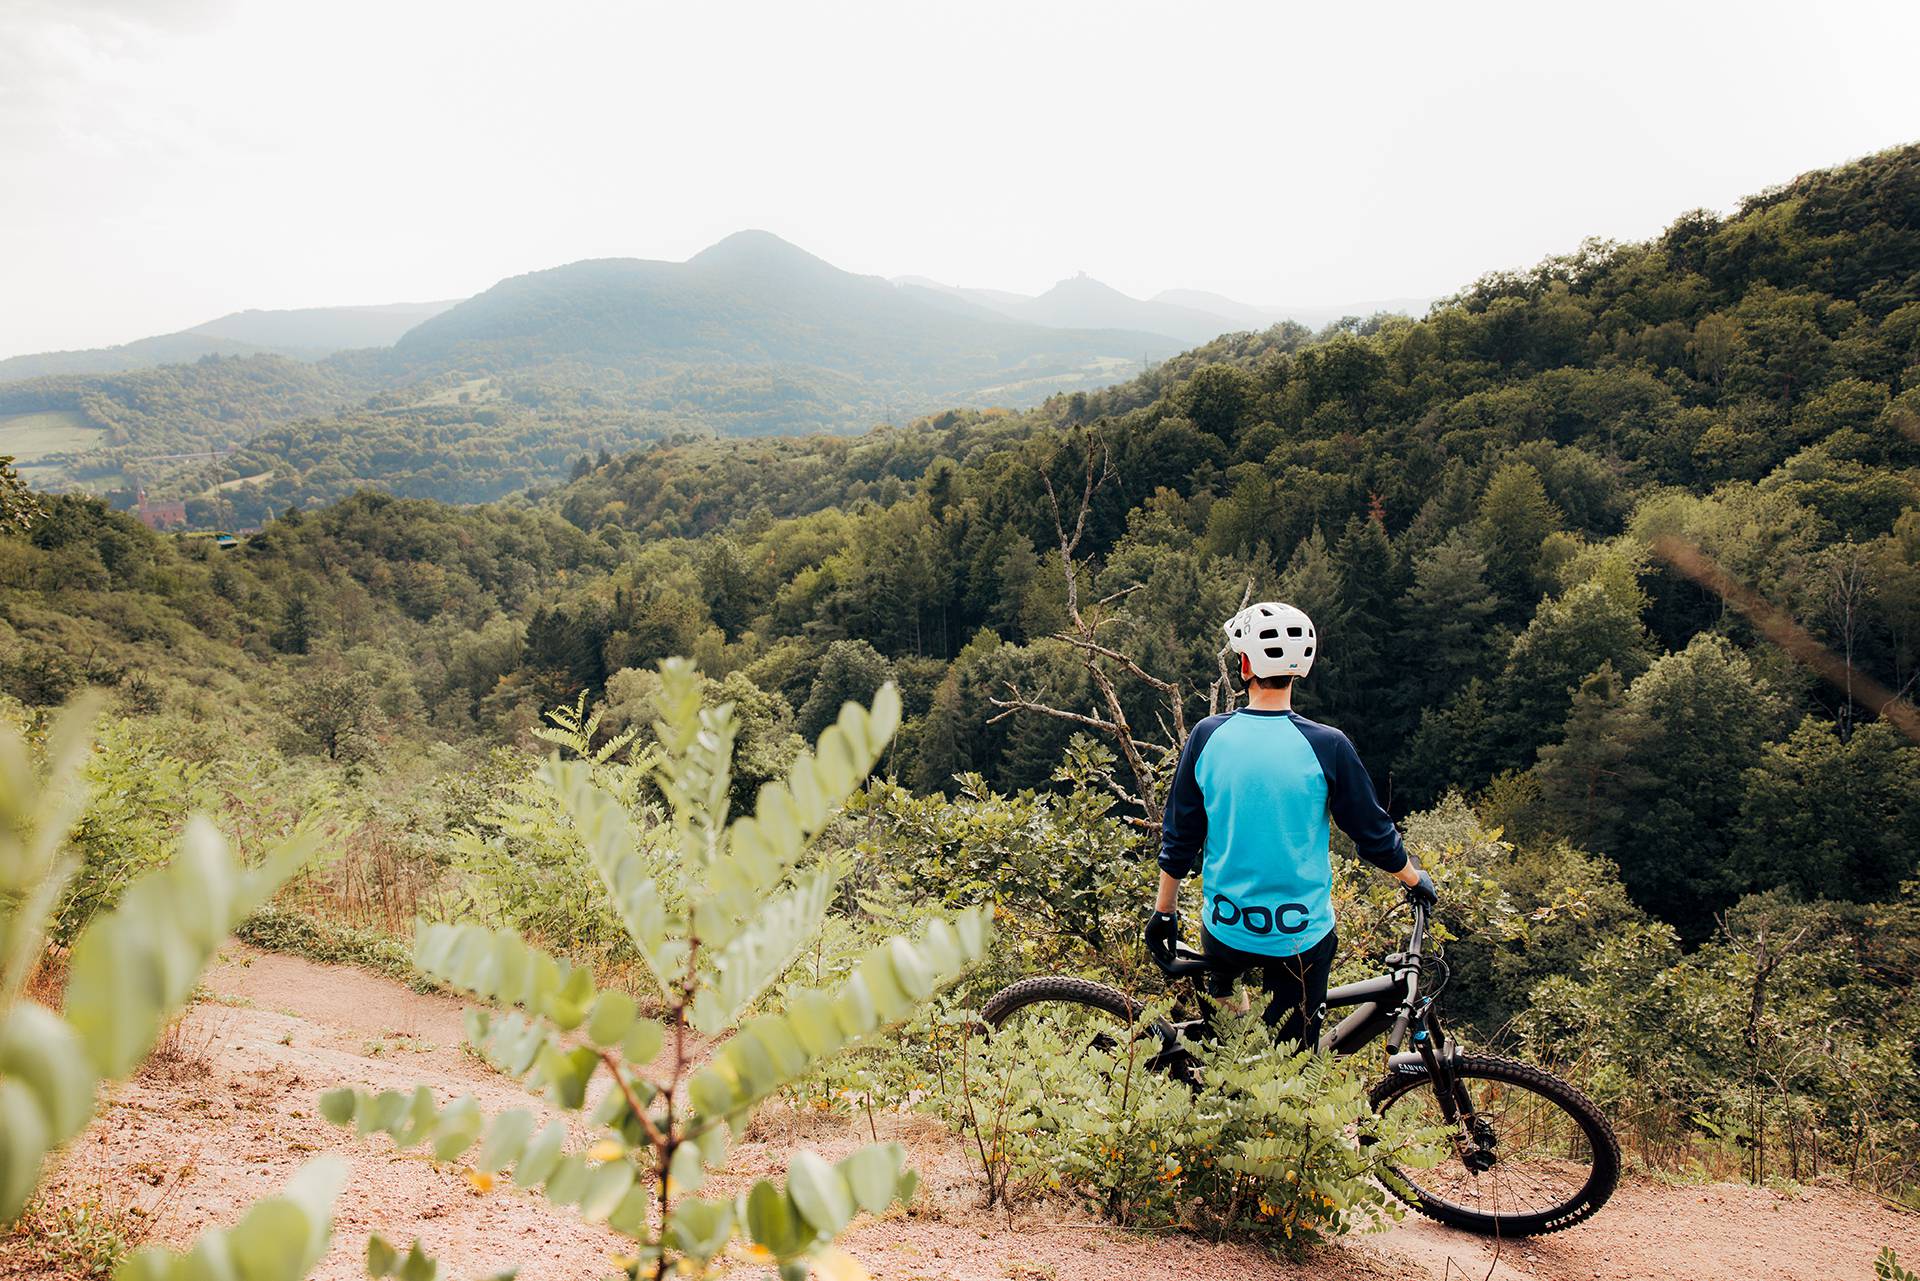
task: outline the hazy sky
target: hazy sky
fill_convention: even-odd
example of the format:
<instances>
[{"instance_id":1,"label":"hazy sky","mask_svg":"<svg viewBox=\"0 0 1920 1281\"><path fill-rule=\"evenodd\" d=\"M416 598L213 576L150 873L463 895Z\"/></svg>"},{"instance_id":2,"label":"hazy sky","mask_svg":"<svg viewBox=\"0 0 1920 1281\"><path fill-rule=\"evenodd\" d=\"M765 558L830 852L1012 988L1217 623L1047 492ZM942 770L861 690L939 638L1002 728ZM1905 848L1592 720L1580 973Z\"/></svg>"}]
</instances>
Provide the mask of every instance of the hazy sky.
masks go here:
<instances>
[{"instance_id":1,"label":"hazy sky","mask_svg":"<svg viewBox=\"0 0 1920 1281\"><path fill-rule=\"evenodd\" d=\"M916 3L674 3L140 0L0 0L0 355L118 342L191 325L235 309L464 297L508 275L597 255L682 258L739 227L765 227L850 270L1035 292L1080 269L1141 297L1169 287L1209 288L1257 303L1320 303L1448 293L1485 270L1529 264L1590 234L1640 239L1692 206L1718 207L1798 173L1920 137L1920 3L1338 4Z\"/></svg>"}]
</instances>

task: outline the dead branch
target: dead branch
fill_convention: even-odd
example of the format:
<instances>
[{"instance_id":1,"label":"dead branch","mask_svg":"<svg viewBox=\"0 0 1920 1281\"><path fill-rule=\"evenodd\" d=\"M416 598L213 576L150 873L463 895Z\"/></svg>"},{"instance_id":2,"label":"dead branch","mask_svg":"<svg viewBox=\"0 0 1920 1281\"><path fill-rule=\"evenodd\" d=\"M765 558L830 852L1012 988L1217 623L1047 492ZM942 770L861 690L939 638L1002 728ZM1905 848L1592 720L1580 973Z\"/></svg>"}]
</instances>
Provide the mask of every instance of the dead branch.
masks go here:
<instances>
[{"instance_id":1,"label":"dead branch","mask_svg":"<svg viewBox=\"0 0 1920 1281\"><path fill-rule=\"evenodd\" d=\"M1078 505L1069 523L1051 476L1052 458L1040 470L1055 529L1060 568L1064 578L1069 626L1055 637L1078 650L1106 717L1077 713L1027 699L1009 684L1009 698L990 700L1003 711L988 721L990 725L1017 711L1032 711L1092 728L1109 737L1118 748L1135 783L1133 795L1109 779L1114 792L1143 810L1146 827L1158 831L1162 816L1154 772L1143 753L1155 752L1162 762L1179 747L1141 743L1135 736L1116 682L1101 660L1116 663L1127 673L1167 697L1179 739L1185 739L1183 699L1178 684L1151 675L1127 654L1099 642L1096 622L1090 622L1081 608L1078 586L1078 551L1084 539L1097 493L1115 476L1111 452L1094 430L1084 433L1083 477ZM1137 584L1101 599L1096 610L1136 589Z\"/></svg>"},{"instance_id":2,"label":"dead branch","mask_svg":"<svg viewBox=\"0 0 1920 1281\"><path fill-rule=\"evenodd\" d=\"M998 714L988 719L987 724L992 725L1004 720L1018 711L1032 711L1081 724L1105 733L1114 733L1123 727L1112 722L1031 700L1021 695L1017 687L1008 681L1007 686L1010 697L1005 699L990 696L989 701L993 706L1004 709Z\"/></svg>"}]
</instances>

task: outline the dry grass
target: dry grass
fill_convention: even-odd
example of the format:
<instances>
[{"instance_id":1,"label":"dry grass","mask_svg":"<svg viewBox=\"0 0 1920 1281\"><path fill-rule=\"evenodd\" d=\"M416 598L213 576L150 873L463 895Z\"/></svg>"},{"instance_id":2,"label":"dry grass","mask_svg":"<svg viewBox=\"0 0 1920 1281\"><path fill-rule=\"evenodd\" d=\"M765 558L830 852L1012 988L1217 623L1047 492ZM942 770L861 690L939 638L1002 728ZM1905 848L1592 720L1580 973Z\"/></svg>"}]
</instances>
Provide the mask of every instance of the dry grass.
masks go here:
<instances>
[{"instance_id":1,"label":"dry grass","mask_svg":"<svg viewBox=\"0 0 1920 1281\"><path fill-rule=\"evenodd\" d=\"M68 974L68 951L64 948L49 945L26 978L22 991L24 997L50 1009L58 1010L62 1007Z\"/></svg>"},{"instance_id":2,"label":"dry grass","mask_svg":"<svg viewBox=\"0 0 1920 1281\"><path fill-rule=\"evenodd\" d=\"M123 1259L149 1241L175 1191L194 1169L191 1158L176 1171L147 1160L120 1167L95 1144L78 1144L68 1152L61 1169L11 1227L0 1233L0 1277L34 1273L91 1279L108 1277Z\"/></svg>"},{"instance_id":3,"label":"dry grass","mask_svg":"<svg viewBox=\"0 0 1920 1281\"><path fill-rule=\"evenodd\" d=\"M226 1020L215 1015L211 1006L193 1005L180 1012L164 1028L138 1072L142 1078L178 1082L205 1076L211 1072L226 1031Z\"/></svg>"}]
</instances>

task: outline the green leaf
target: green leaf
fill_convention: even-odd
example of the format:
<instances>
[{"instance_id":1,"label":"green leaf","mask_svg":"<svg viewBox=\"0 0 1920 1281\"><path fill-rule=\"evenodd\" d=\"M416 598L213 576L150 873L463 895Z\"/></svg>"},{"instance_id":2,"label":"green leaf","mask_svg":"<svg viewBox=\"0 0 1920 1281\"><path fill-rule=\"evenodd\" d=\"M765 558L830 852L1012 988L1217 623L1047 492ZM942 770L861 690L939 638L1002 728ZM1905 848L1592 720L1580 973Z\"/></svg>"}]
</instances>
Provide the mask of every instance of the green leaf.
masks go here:
<instances>
[{"instance_id":1,"label":"green leaf","mask_svg":"<svg viewBox=\"0 0 1920 1281\"><path fill-rule=\"evenodd\" d=\"M932 992L934 985L933 973L914 945L905 938L896 937L888 944L893 974L899 986L910 1000L917 1002L926 999Z\"/></svg>"},{"instance_id":2,"label":"green leaf","mask_svg":"<svg viewBox=\"0 0 1920 1281\"><path fill-rule=\"evenodd\" d=\"M556 1119L542 1129L527 1147L514 1167L514 1183L521 1188L529 1188L545 1182L561 1158L567 1136L566 1125Z\"/></svg>"},{"instance_id":3,"label":"green leaf","mask_svg":"<svg viewBox=\"0 0 1920 1281\"><path fill-rule=\"evenodd\" d=\"M651 1198L647 1181L636 1178L626 1193L607 1219L608 1226L623 1234L637 1238L647 1229Z\"/></svg>"},{"instance_id":4,"label":"green leaf","mask_svg":"<svg viewBox=\"0 0 1920 1281\"><path fill-rule=\"evenodd\" d=\"M615 1210L631 1188L635 1180L633 1167L626 1160L617 1160L597 1166L588 1174L586 1186L579 1199L581 1215L590 1222L597 1222L607 1219Z\"/></svg>"},{"instance_id":5,"label":"green leaf","mask_svg":"<svg viewBox=\"0 0 1920 1281\"><path fill-rule=\"evenodd\" d=\"M894 682L888 681L876 692L870 711L868 746L876 758L892 739L900 724L902 705L898 689Z\"/></svg>"},{"instance_id":6,"label":"green leaf","mask_svg":"<svg viewBox=\"0 0 1920 1281\"><path fill-rule=\"evenodd\" d=\"M755 1182L745 1201L745 1223L751 1239L771 1252L776 1258L785 1259L799 1252L812 1236L811 1232L804 1229L794 1205L786 1192L769 1181L763 1179Z\"/></svg>"},{"instance_id":7,"label":"green leaf","mask_svg":"<svg viewBox=\"0 0 1920 1281\"><path fill-rule=\"evenodd\" d=\"M42 1160L51 1142L51 1135L38 1101L24 1082L0 1078L0 1222L10 1222L25 1204L37 1182Z\"/></svg>"},{"instance_id":8,"label":"green leaf","mask_svg":"<svg viewBox=\"0 0 1920 1281\"><path fill-rule=\"evenodd\" d=\"M718 1254L731 1237L733 1224L733 1204L731 1200L707 1200L688 1196L675 1203L665 1231L667 1241L695 1259L703 1263Z\"/></svg>"},{"instance_id":9,"label":"green leaf","mask_svg":"<svg viewBox=\"0 0 1920 1281\"><path fill-rule=\"evenodd\" d=\"M318 1158L298 1170L280 1195L254 1204L231 1230L207 1232L185 1255L152 1246L123 1261L115 1273L116 1281L143 1281L150 1278L168 1278L172 1281L295 1281L309 1274L325 1253L331 1236L330 1210L346 1177L346 1163L333 1158Z\"/></svg>"},{"instance_id":10,"label":"green leaf","mask_svg":"<svg viewBox=\"0 0 1920 1281\"><path fill-rule=\"evenodd\" d=\"M905 1158L904 1150L897 1142L865 1147L839 1162L835 1168L839 1171L860 1207L870 1213L879 1214L894 1200L899 1190L901 1173Z\"/></svg>"},{"instance_id":11,"label":"green leaf","mask_svg":"<svg viewBox=\"0 0 1920 1281\"><path fill-rule=\"evenodd\" d=\"M432 1146L436 1158L443 1161L451 1161L466 1151L479 1136L484 1120L476 1100L470 1095L455 1100L442 1111L433 1131Z\"/></svg>"},{"instance_id":12,"label":"green leaf","mask_svg":"<svg viewBox=\"0 0 1920 1281\"><path fill-rule=\"evenodd\" d=\"M329 1090L321 1094L319 1100L319 1109L323 1117L334 1124L344 1126L353 1122L359 1096L357 1092L350 1088L343 1087Z\"/></svg>"},{"instance_id":13,"label":"green leaf","mask_svg":"<svg viewBox=\"0 0 1920 1281\"><path fill-rule=\"evenodd\" d=\"M396 1272L400 1281L435 1281L439 1274L439 1264L425 1253L420 1242L416 1239Z\"/></svg>"},{"instance_id":14,"label":"green leaf","mask_svg":"<svg viewBox=\"0 0 1920 1281\"><path fill-rule=\"evenodd\" d=\"M691 1143L684 1142L675 1148L669 1167L669 1177L675 1194L690 1194L696 1192L705 1181L706 1173L701 1154L697 1146Z\"/></svg>"},{"instance_id":15,"label":"green leaf","mask_svg":"<svg viewBox=\"0 0 1920 1281\"><path fill-rule=\"evenodd\" d=\"M24 1000L0 1017L0 1077L13 1077L23 1082L35 1095L44 1114L50 1136L59 1142L81 1130L92 1111L93 1077L76 1033L64 1020L38 1004Z\"/></svg>"},{"instance_id":16,"label":"green leaf","mask_svg":"<svg viewBox=\"0 0 1920 1281\"><path fill-rule=\"evenodd\" d=\"M664 1042L664 1030L658 1021L651 1019L641 1019L625 1035L621 1048L621 1055L629 1063L643 1066L652 1062L660 1053Z\"/></svg>"},{"instance_id":17,"label":"green leaf","mask_svg":"<svg viewBox=\"0 0 1920 1281\"><path fill-rule=\"evenodd\" d=\"M588 1023L587 1035L597 1046L610 1047L621 1042L636 1021L636 1007L633 998L625 992L614 990L601 993L595 1002Z\"/></svg>"},{"instance_id":18,"label":"green leaf","mask_svg":"<svg viewBox=\"0 0 1920 1281\"><path fill-rule=\"evenodd\" d=\"M547 1177L545 1190L549 1201L556 1205L568 1205L576 1203L587 1187L590 1172L584 1159L579 1154L570 1154L561 1158L553 1172Z\"/></svg>"},{"instance_id":19,"label":"green leaf","mask_svg":"<svg viewBox=\"0 0 1920 1281\"><path fill-rule=\"evenodd\" d=\"M818 1233L829 1238L836 1236L852 1218L855 1208L853 1197L843 1177L821 1157L810 1151L802 1150L793 1155L788 1171L787 1188L796 1208Z\"/></svg>"},{"instance_id":20,"label":"green leaf","mask_svg":"<svg viewBox=\"0 0 1920 1281\"><path fill-rule=\"evenodd\" d=\"M409 1105L401 1116L397 1118L390 1131L396 1147L406 1149L417 1145L428 1138L437 1119L437 1109L431 1090L422 1084L416 1087Z\"/></svg>"},{"instance_id":21,"label":"green leaf","mask_svg":"<svg viewBox=\"0 0 1920 1281\"><path fill-rule=\"evenodd\" d=\"M821 992L808 990L795 993L788 1003L786 1011L788 1021L808 1054L816 1058L824 1057L840 1047L845 1041L845 1034L834 1011L832 998Z\"/></svg>"},{"instance_id":22,"label":"green leaf","mask_svg":"<svg viewBox=\"0 0 1920 1281\"><path fill-rule=\"evenodd\" d=\"M238 1272L245 1281L298 1281L302 1274L300 1256L286 1247L289 1243L299 1241L305 1234L307 1218L300 1208L286 1199L274 1198L257 1203L228 1234L227 1243Z\"/></svg>"},{"instance_id":23,"label":"green leaf","mask_svg":"<svg viewBox=\"0 0 1920 1281\"><path fill-rule=\"evenodd\" d=\"M714 979L698 994L690 1018L696 1029L712 1037L730 1027L742 1012L791 966L795 958L819 930L834 885L830 871L822 868L803 878L794 889L762 908L740 933L716 954Z\"/></svg>"},{"instance_id":24,"label":"green leaf","mask_svg":"<svg viewBox=\"0 0 1920 1281\"><path fill-rule=\"evenodd\" d=\"M784 1014L767 1014L748 1022L735 1037L725 1042L690 1084L690 1099L696 1111L705 1117L737 1116L831 1051L820 1048L833 1040L819 1024L822 1007L819 997L798 993L789 999L798 1019L815 1024L807 1029ZM830 1005L846 1042L868 1035L884 1023L907 1013L912 1004L894 974L896 959L890 945L871 951ZM950 968L937 972L927 969L928 991L955 978L964 966L978 959L987 935L986 917L975 909L956 919L953 931L960 944ZM979 946L967 947L968 938Z\"/></svg>"},{"instance_id":25,"label":"green leaf","mask_svg":"<svg viewBox=\"0 0 1920 1281\"><path fill-rule=\"evenodd\" d=\"M527 1109L512 1109L496 1117L474 1161L475 1168L486 1173L494 1173L514 1163L522 1155L533 1135L536 1118Z\"/></svg>"},{"instance_id":26,"label":"green leaf","mask_svg":"<svg viewBox=\"0 0 1920 1281\"><path fill-rule=\"evenodd\" d=\"M394 1248L376 1233L369 1235L365 1259L366 1271L370 1277L383 1278L390 1275L399 1264L400 1256Z\"/></svg>"}]
</instances>

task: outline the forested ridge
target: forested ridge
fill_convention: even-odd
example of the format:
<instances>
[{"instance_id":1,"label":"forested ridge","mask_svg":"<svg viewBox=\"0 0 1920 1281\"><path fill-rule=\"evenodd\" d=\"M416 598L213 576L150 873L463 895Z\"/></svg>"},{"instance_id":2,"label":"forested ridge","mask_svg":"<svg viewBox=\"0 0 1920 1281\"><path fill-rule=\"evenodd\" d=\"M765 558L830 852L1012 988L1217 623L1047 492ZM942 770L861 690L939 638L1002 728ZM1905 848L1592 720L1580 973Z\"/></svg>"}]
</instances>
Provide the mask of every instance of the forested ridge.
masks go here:
<instances>
[{"instance_id":1,"label":"forested ridge","mask_svg":"<svg viewBox=\"0 0 1920 1281\"><path fill-rule=\"evenodd\" d=\"M1486 276L1426 315L1224 336L1107 390L1059 396L1024 414L960 408L859 437L730 441L678 433L622 457L583 436L570 481L469 509L369 492L282 516L229 552L204 539L161 537L81 496L42 496L25 532L0 536L0 684L28 716L88 683L115 687L133 736L167 727L177 751L219 760L245 746L290 775L361 789L396 832L467 824L546 711L585 696L606 733L653 723L666 656L691 655L743 724L735 799L781 771L843 704L896 681L904 715L877 782L856 804L936 898L948 876L1049 914L1051 863L1086 858L1104 888L1074 889L1084 919L1032 935L1019 955L1096 968L1131 931L1145 894L1138 791L1107 685L1158 788L1175 728L1205 715L1220 670L1218 625L1249 595L1301 605L1324 639L1300 709L1347 732L1410 833L1451 877L1462 1001L1488 1036L1503 1028L1544 1055L1564 1037L1595 1038L1583 1080L1644 1124L1648 1158L1695 1141L1835 1153L1909 1181L1920 1099L1913 1093L1920 749L1896 724L1920 674L1920 145L1795 179L1725 217L1691 212L1645 244L1590 243L1530 270ZM1769 639L1759 600L1837 663L1830 679ZM1755 1120L1756 1071L1799 1111Z\"/></svg>"},{"instance_id":2,"label":"forested ridge","mask_svg":"<svg viewBox=\"0 0 1920 1281\"><path fill-rule=\"evenodd\" d=\"M680 263L617 259L580 262L512 278L417 323L390 345L333 351L310 364L243 343L225 354L200 354L207 339L183 334L116 351L19 358L10 365L50 376L0 380L0 447L7 447L13 415L57 415L79 439L14 449L45 484L185 499L195 528L252 527L272 512L335 500L361 487L452 502L488 501L567 477L566 459L581 451L622 450L665 435L854 431L952 405L1034 405L1055 390L1097 386L1178 346L1163 334L1066 328L1020 321L941 292L845 272L765 232L741 232ZM345 312L240 314L202 328L259 335L357 331ZM200 356L193 363L101 373L88 360L137 359L134 349ZM397 322L376 314L374 333Z\"/></svg>"}]
</instances>

